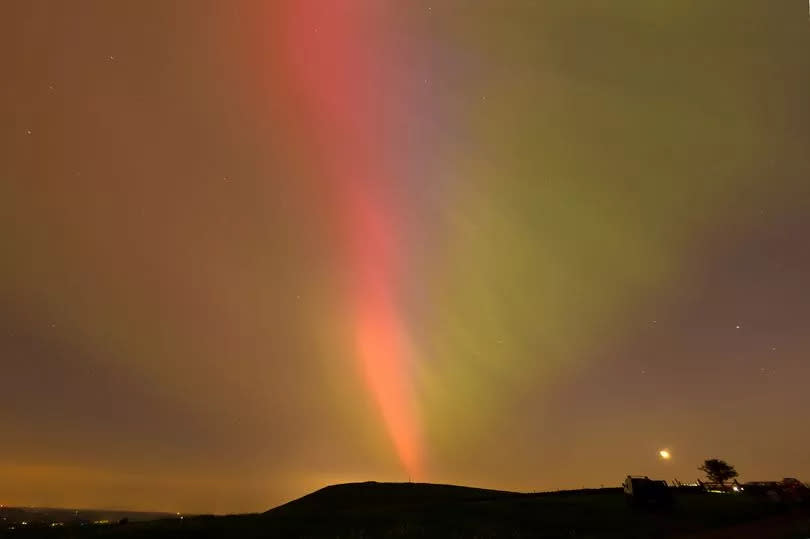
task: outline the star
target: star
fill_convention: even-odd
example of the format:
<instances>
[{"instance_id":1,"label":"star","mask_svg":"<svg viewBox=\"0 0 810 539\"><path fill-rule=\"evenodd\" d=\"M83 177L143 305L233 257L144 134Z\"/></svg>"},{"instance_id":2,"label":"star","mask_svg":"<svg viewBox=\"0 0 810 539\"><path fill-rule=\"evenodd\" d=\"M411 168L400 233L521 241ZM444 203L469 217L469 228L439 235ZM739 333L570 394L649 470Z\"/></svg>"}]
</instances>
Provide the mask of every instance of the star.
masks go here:
<instances>
[{"instance_id":1,"label":"star","mask_svg":"<svg viewBox=\"0 0 810 539\"><path fill-rule=\"evenodd\" d=\"M32 130L28 129L26 129L25 132L26 135L30 135L32 134Z\"/></svg>"}]
</instances>

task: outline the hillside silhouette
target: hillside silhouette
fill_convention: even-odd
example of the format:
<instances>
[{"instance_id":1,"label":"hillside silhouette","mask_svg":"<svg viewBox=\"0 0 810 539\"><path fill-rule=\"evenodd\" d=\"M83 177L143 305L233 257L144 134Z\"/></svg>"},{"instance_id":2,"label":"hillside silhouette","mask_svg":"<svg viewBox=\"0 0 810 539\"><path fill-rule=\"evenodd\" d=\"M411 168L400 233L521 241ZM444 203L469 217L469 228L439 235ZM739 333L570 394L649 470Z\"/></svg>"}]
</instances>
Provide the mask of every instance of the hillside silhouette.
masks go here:
<instances>
[{"instance_id":1,"label":"hillside silhouette","mask_svg":"<svg viewBox=\"0 0 810 539\"><path fill-rule=\"evenodd\" d=\"M676 491L672 507L665 510L639 511L628 505L620 488L589 489L538 493L521 493L443 484L362 482L328 486L262 513L224 516L202 515L143 522L130 522L124 525L70 527L54 530L45 528L24 530L24 537L75 538L91 537L162 538L305 538L468 538L563 538L578 537L601 538L735 538L794 537L791 532L810 533L810 520L805 510L791 510L747 496L698 494Z\"/></svg>"},{"instance_id":2,"label":"hillside silhouette","mask_svg":"<svg viewBox=\"0 0 810 539\"><path fill-rule=\"evenodd\" d=\"M519 493L506 491L442 484L418 483L382 483L369 481L367 482L338 484L328 486L265 512L267 516L288 516L318 513L328 514L407 510L440 505L499 500L525 496Z\"/></svg>"}]
</instances>

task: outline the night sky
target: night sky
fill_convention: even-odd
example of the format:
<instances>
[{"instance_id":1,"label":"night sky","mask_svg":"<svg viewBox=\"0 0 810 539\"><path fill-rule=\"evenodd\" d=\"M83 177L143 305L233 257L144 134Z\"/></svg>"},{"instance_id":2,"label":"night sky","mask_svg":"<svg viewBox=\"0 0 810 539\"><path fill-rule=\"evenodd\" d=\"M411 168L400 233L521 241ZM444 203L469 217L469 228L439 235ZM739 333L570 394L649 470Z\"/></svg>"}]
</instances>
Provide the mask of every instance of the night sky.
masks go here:
<instances>
[{"instance_id":1,"label":"night sky","mask_svg":"<svg viewBox=\"0 0 810 539\"><path fill-rule=\"evenodd\" d=\"M0 12L0 504L227 512L260 511L329 483L360 480L444 482L524 491L619 484L627 473L694 481L701 460L718 456L737 466L742 480L810 478L810 25L805 0L676 1L664 0L451 1L335 0L203 1L5 0Z\"/></svg>"}]
</instances>

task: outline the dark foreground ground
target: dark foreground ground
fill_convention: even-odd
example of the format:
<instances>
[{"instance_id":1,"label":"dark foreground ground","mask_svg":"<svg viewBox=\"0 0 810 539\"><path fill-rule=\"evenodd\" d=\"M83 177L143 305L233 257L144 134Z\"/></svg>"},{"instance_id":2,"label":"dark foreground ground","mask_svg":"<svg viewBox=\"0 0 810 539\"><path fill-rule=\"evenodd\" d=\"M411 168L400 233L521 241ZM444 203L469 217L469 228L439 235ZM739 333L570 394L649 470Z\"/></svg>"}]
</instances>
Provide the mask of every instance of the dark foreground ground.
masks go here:
<instances>
[{"instance_id":1,"label":"dark foreground ground","mask_svg":"<svg viewBox=\"0 0 810 539\"><path fill-rule=\"evenodd\" d=\"M628 507L619 488L554 493L524 494L442 485L412 484L361 483L331 486L262 514L217 517L205 516L112 525L0 531L0 537L99 538L344 538L393 538L416 537L456 538L677 538L714 539L724 538L799 539L810 538L810 514L803 508L776 505L759 499L738 495L688 493L676 494L673 506L665 510L638 510Z\"/></svg>"}]
</instances>

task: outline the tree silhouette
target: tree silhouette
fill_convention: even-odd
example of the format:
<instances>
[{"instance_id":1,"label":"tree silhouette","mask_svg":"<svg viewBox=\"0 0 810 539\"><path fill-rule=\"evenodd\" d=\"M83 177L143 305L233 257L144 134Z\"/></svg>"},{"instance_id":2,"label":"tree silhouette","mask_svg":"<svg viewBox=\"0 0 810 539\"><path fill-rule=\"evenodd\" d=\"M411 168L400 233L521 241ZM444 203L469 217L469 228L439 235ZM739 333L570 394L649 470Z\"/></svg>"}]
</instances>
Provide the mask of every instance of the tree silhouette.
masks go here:
<instances>
[{"instance_id":1,"label":"tree silhouette","mask_svg":"<svg viewBox=\"0 0 810 539\"><path fill-rule=\"evenodd\" d=\"M727 480L737 477L738 473L733 466L722 460L716 459L708 459L698 469L704 472L709 480L712 482L722 484Z\"/></svg>"}]
</instances>

